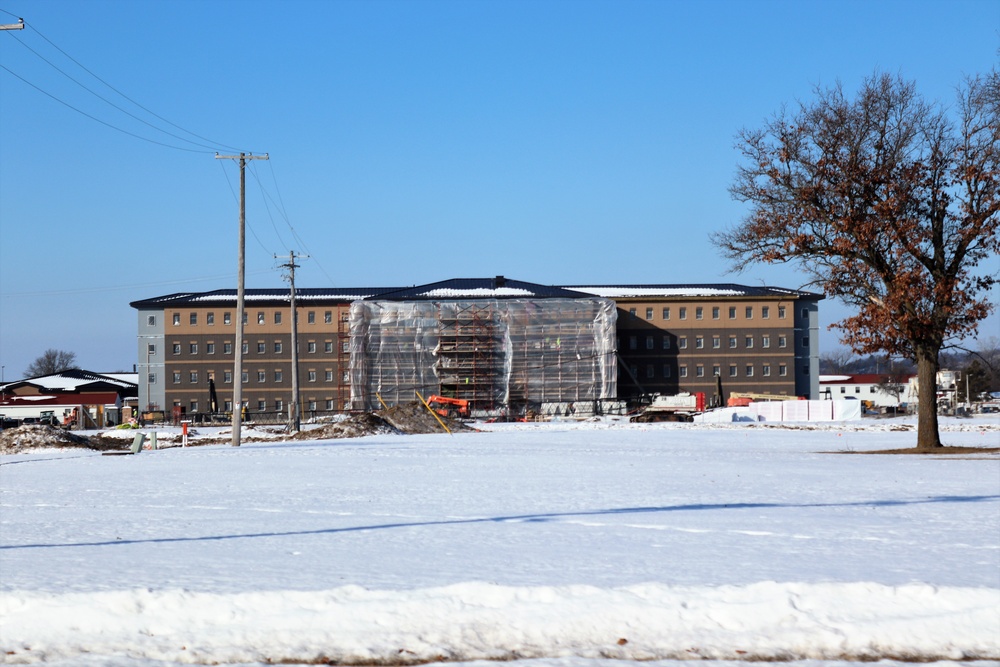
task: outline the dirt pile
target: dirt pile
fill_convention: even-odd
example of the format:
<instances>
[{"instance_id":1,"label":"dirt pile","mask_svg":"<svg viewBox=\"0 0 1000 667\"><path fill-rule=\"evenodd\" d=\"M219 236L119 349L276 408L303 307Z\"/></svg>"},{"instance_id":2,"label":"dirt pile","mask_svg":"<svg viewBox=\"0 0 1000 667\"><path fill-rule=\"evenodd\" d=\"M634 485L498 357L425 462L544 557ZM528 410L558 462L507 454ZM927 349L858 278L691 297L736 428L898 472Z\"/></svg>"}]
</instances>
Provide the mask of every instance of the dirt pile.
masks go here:
<instances>
[{"instance_id":1,"label":"dirt pile","mask_svg":"<svg viewBox=\"0 0 1000 667\"><path fill-rule=\"evenodd\" d=\"M418 402L412 402L403 404L381 411L374 413L403 433L410 434L418 434L441 433L444 429L434 415L422 404ZM441 421L453 432L465 430L471 430L465 424L459 421L441 416Z\"/></svg>"},{"instance_id":2,"label":"dirt pile","mask_svg":"<svg viewBox=\"0 0 1000 667\"><path fill-rule=\"evenodd\" d=\"M377 412L360 414L319 428L301 432L292 437L296 440L335 439L388 434L423 434L444 432L442 426L424 406L416 401ZM442 417L441 418L451 431L471 430L466 425L458 421Z\"/></svg>"},{"instance_id":3,"label":"dirt pile","mask_svg":"<svg viewBox=\"0 0 1000 667\"><path fill-rule=\"evenodd\" d=\"M26 452L42 448L81 448L94 449L89 439L58 428L40 425L28 425L11 429L7 429L0 432L0 454L13 454Z\"/></svg>"}]
</instances>

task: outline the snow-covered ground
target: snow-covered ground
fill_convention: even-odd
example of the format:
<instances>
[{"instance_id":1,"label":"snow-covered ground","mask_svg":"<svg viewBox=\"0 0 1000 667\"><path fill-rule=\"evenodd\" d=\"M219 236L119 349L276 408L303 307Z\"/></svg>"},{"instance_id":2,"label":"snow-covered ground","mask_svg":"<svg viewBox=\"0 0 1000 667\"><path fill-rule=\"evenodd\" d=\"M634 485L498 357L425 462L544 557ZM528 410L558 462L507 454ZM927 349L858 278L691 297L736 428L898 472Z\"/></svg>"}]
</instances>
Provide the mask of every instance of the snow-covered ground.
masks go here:
<instances>
[{"instance_id":1,"label":"snow-covered ground","mask_svg":"<svg viewBox=\"0 0 1000 667\"><path fill-rule=\"evenodd\" d=\"M828 665L867 660L1000 660L1000 456L981 454L938 457L843 454L913 446L912 421L887 420L781 428L751 424L629 424L610 421L480 426L489 432L456 435L374 436L356 439L175 448L109 457L85 450L48 450L0 457L0 663L147 667L185 664L344 663L383 664L504 659L535 667L609 667L637 660L793 660ZM948 445L1000 447L1000 420L981 418L942 422Z\"/></svg>"}]
</instances>

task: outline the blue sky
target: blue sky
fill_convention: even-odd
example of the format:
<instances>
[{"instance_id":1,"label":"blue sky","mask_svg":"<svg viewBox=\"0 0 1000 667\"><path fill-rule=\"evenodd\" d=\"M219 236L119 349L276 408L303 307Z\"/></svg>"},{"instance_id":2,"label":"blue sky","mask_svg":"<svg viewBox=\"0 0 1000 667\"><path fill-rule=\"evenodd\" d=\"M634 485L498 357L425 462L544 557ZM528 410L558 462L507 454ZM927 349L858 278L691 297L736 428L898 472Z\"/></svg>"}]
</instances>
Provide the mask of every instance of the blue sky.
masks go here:
<instances>
[{"instance_id":1,"label":"blue sky","mask_svg":"<svg viewBox=\"0 0 1000 667\"><path fill-rule=\"evenodd\" d=\"M247 174L247 286L284 286L274 255L307 253L296 278L299 287L412 285L457 277L505 276L543 284L737 282L799 288L806 278L789 267L755 266L735 276L709 241L708 234L737 223L747 210L727 195L738 162L733 137L742 126L757 126L771 113L839 80L851 91L875 71L890 71L916 81L924 96L950 103L961 77L994 67L1000 46L1000 3L990 0L838 2L346 1L106 1L0 0L0 24L24 18L29 28L0 36L0 180L0 360L6 380L15 379L47 347L74 351L82 367L100 371L133 368L137 317L129 301L181 291L236 287L238 169L232 161L215 160L214 151L268 153L271 160L252 162ZM850 313L834 301L824 301L820 317L826 325ZM839 348L833 332L822 332L821 350ZM996 316L984 325L983 335L1000 335Z\"/></svg>"}]
</instances>

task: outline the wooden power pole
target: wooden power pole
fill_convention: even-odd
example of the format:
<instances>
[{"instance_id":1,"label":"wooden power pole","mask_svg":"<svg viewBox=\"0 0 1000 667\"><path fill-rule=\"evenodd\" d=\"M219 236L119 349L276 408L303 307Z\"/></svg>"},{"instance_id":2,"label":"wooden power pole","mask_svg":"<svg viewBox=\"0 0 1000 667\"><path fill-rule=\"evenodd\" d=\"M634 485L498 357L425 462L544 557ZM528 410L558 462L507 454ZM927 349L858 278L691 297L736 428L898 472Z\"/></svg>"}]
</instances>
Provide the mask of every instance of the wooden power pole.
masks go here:
<instances>
[{"instance_id":1,"label":"wooden power pole","mask_svg":"<svg viewBox=\"0 0 1000 667\"><path fill-rule=\"evenodd\" d=\"M235 347L234 354L232 428L232 446L239 447L241 442L242 414L242 374L243 336L245 309L245 167L246 161L255 159L268 160L268 154L257 156L241 153L237 155L222 155L216 154L216 159L239 159L240 177L238 272L237 303Z\"/></svg>"},{"instance_id":2,"label":"wooden power pole","mask_svg":"<svg viewBox=\"0 0 1000 667\"><path fill-rule=\"evenodd\" d=\"M290 337L291 351L291 369L292 395L289 407L289 418L287 429L294 433L299 431L301 427L300 393L299 374L297 324L296 294L295 283L295 269L299 266L295 263L296 255L294 251L290 251L289 261L281 266L288 269L289 273L288 277L290 284L291 333ZM300 259L304 255L298 255Z\"/></svg>"}]
</instances>

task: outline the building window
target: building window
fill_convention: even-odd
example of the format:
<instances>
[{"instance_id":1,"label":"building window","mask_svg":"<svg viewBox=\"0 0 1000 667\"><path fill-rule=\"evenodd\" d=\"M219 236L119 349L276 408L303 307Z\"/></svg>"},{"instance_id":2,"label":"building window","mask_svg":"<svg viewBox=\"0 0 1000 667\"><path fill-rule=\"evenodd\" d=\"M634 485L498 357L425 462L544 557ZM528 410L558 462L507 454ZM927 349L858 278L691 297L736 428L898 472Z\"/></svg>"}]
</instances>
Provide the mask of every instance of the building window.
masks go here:
<instances>
[{"instance_id":1,"label":"building window","mask_svg":"<svg viewBox=\"0 0 1000 667\"><path fill-rule=\"evenodd\" d=\"M720 336L713 336L712 341L712 345L713 349L720 349L721 347L721 341Z\"/></svg>"},{"instance_id":2,"label":"building window","mask_svg":"<svg viewBox=\"0 0 1000 667\"><path fill-rule=\"evenodd\" d=\"M653 315L654 309L651 307L647 307L646 310L646 320L651 320L653 319Z\"/></svg>"},{"instance_id":3,"label":"building window","mask_svg":"<svg viewBox=\"0 0 1000 667\"><path fill-rule=\"evenodd\" d=\"M189 316L189 322L191 326L193 326L197 325L197 313L192 312Z\"/></svg>"},{"instance_id":4,"label":"building window","mask_svg":"<svg viewBox=\"0 0 1000 667\"><path fill-rule=\"evenodd\" d=\"M846 394L846 387L840 387L840 393L843 394L841 395Z\"/></svg>"},{"instance_id":5,"label":"building window","mask_svg":"<svg viewBox=\"0 0 1000 667\"><path fill-rule=\"evenodd\" d=\"M346 384L350 382L349 371L343 371L342 376L342 381L345 385Z\"/></svg>"},{"instance_id":6,"label":"building window","mask_svg":"<svg viewBox=\"0 0 1000 667\"><path fill-rule=\"evenodd\" d=\"M249 382L249 375L248 371L242 371L241 374L241 383L245 384Z\"/></svg>"},{"instance_id":7,"label":"building window","mask_svg":"<svg viewBox=\"0 0 1000 667\"><path fill-rule=\"evenodd\" d=\"M275 311L274 314L274 324L277 325L281 324L282 320L282 315L280 311Z\"/></svg>"},{"instance_id":8,"label":"building window","mask_svg":"<svg viewBox=\"0 0 1000 667\"><path fill-rule=\"evenodd\" d=\"M325 409L331 412L334 408L334 403L333 399L326 399L325 402Z\"/></svg>"},{"instance_id":9,"label":"building window","mask_svg":"<svg viewBox=\"0 0 1000 667\"><path fill-rule=\"evenodd\" d=\"M324 349L325 353L332 353L333 351L333 342L331 341L325 341L324 345Z\"/></svg>"},{"instance_id":10,"label":"building window","mask_svg":"<svg viewBox=\"0 0 1000 667\"><path fill-rule=\"evenodd\" d=\"M770 337L768 334L764 334L763 336L762 334L762 347L765 348L769 348L770 346Z\"/></svg>"},{"instance_id":11,"label":"building window","mask_svg":"<svg viewBox=\"0 0 1000 667\"><path fill-rule=\"evenodd\" d=\"M266 346L264 342L260 340L257 344L257 353L260 354L264 354L266 350Z\"/></svg>"},{"instance_id":12,"label":"building window","mask_svg":"<svg viewBox=\"0 0 1000 667\"><path fill-rule=\"evenodd\" d=\"M669 350L671 347L670 338L668 335L664 335L663 338L662 342L662 346L664 350Z\"/></svg>"},{"instance_id":13,"label":"building window","mask_svg":"<svg viewBox=\"0 0 1000 667\"><path fill-rule=\"evenodd\" d=\"M696 321L697 320L702 320L703 318L703 307L696 307L695 312Z\"/></svg>"},{"instance_id":14,"label":"building window","mask_svg":"<svg viewBox=\"0 0 1000 667\"><path fill-rule=\"evenodd\" d=\"M197 384L198 382L198 372L196 371L191 371L189 374L189 380L191 384Z\"/></svg>"},{"instance_id":15,"label":"building window","mask_svg":"<svg viewBox=\"0 0 1000 667\"><path fill-rule=\"evenodd\" d=\"M174 372L173 373L173 383L176 384L180 384L181 382L181 373L176 371Z\"/></svg>"},{"instance_id":16,"label":"building window","mask_svg":"<svg viewBox=\"0 0 1000 667\"><path fill-rule=\"evenodd\" d=\"M787 374L787 368L785 364L779 364L779 373L778 373L780 377L785 377Z\"/></svg>"},{"instance_id":17,"label":"building window","mask_svg":"<svg viewBox=\"0 0 1000 667\"><path fill-rule=\"evenodd\" d=\"M669 320L670 318L670 309L669 307L666 307L662 308L662 319L665 320Z\"/></svg>"},{"instance_id":18,"label":"building window","mask_svg":"<svg viewBox=\"0 0 1000 667\"><path fill-rule=\"evenodd\" d=\"M243 342L242 345L242 355L246 355L249 354L249 343L247 342Z\"/></svg>"},{"instance_id":19,"label":"building window","mask_svg":"<svg viewBox=\"0 0 1000 667\"><path fill-rule=\"evenodd\" d=\"M155 355L156 350L155 348L155 344L151 343L150 342L147 346L147 355Z\"/></svg>"},{"instance_id":20,"label":"building window","mask_svg":"<svg viewBox=\"0 0 1000 667\"><path fill-rule=\"evenodd\" d=\"M767 306L762 306L761 309L761 318L764 319L769 319L769 307Z\"/></svg>"},{"instance_id":21,"label":"building window","mask_svg":"<svg viewBox=\"0 0 1000 667\"><path fill-rule=\"evenodd\" d=\"M174 313L172 317L172 321L174 326L179 326L180 324L180 314L178 313Z\"/></svg>"},{"instance_id":22,"label":"building window","mask_svg":"<svg viewBox=\"0 0 1000 667\"><path fill-rule=\"evenodd\" d=\"M309 311L307 314L307 323L310 324L315 324L315 311Z\"/></svg>"},{"instance_id":23,"label":"building window","mask_svg":"<svg viewBox=\"0 0 1000 667\"><path fill-rule=\"evenodd\" d=\"M737 340L736 336L730 336L729 339L729 348L732 349L736 349L737 347Z\"/></svg>"},{"instance_id":24,"label":"building window","mask_svg":"<svg viewBox=\"0 0 1000 667\"><path fill-rule=\"evenodd\" d=\"M745 373L746 377L753 377L754 375L754 368L752 364L747 364L745 369Z\"/></svg>"},{"instance_id":25,"label":"building window","mask_svg":"<svg viewBox=\"0 0 1000 667\"><path fill-rule=\"evenodd\" d=\"M233 406L232 400L225 400L223 404L223 408L225 412L232 412L232 404Z\"/></svg>"},{"instance_id":26,"label":"building window","mask_svg":"<svg viewBox=\"0 0 1000 667\"><path fill-rule=\"evenodd\" d=\"M196 343L190 343L189 346L189 353L192 355L197 355L198 351L198 344Z\"/></svg>"},{"instance_id":27,"label":"building window","mask_svg":"<svg viewBox=\"0 0 1000 667\"><path fill-rule=\"evenodd\" d=\"M242 318L242 322L245 326L248 322L248 313L244 311Z\"/></svg>"},{"instance_id":28,"label":"building window","mask_svg":"<svg viewBox=\"0 0 1000 667\"><path fill-rule=\"evenodd\" d=\"M266 411L266 401L262 399L260 399L257 403L257 407L258 411L262 412Z\"/></svg>"},{"instance_id":29,"label":"building window","mask_svg":"<svg viewBox=\"0 0 1000 667\"><path fill-rule=\"evenodd\" d=\"M729 319L733 320L737 318L736 317L737 310L735 306L731 306L728 310L728 315Z\"/></svg>"},{"instance_id":30,"label":"building window","mask_svg":"<svg viewBox=\"0 0 1000 667\"><path fill-rule=\"evenodd\" d=\"M682 378L686 378L687 376L687 366L682 364L679 368L679 377Z\"/></svg>"},{"instance_id":31,"label":"building window","mask_svg":"<svg viewBox=\"0 0 1000 667\"><path fill-rule=\"evenodd\" d=\"M856 386L855 389L855 394L860 394L861 392L861 388L860 386Z\"/></svg>"},{"instance_id":32,"label":"building window","mask_svg":"<svg viewBox=\"0 0 1000 667\"><path fill-rule=\"evenodd\" d=\"M771 373L771 369L769 364L766 363L762 365L762 375L765 377L770 377Z\"/></svg>"},{"instance_id":33,"label":"building window","mask_svg":"<svg viewBox=\"0 0 1000 667\"><path fill-rule=\"evenodd\" d=\"M190 413L194 413L198 412L198 407L199 405L197 400L192 400L190 403Z\"/></svg>"},{"instance_id":34,"label":"building window","mask_svg":"<svg viewBox=\"0 0 1000 667\"><path fill-rule=\"evenodd\" d=\"M281 412L284 408L283 400L281 399L275 399L274 406L276 412Z\"/></svg>"},{"instance_id":35,"label":"building window","mask_svg":"<svg viewBox=\"0 0 1000 667\"><path fill-rule=\"evenodd\" d=\"M630 317L636 317L636 309L637 308L633 307L629 309L629 313Z\"/></svg>"},{"instance_id":36,"label":"building window","mask_svg":"<svg viewBox=\"0 0 1000 667\"><path fill-rule=\"evenodd\" d=\"M214 325L215 320L213 311L206 314L206 324L212 326L210 325Z\"/></svg>"},{"instance_id":37,"label":"building window","mask_svg":"<svg viewBox=\"0 0 1000 667\"><path fill-rule=\"evenodd\" d=\"M317 377L316 372L315 370L309 370L308 373L308 382L316 382Z\"/></svg>"},{"instance_id":38,"label":"building window","mask_svg":"<svg viewBox=\"0 0 1000 667\"><path fill-rule=\"evenodd\" d=\"M721 370L720 365L716 364L714 365L713 366L713 377L719 377L721 374Z\"/></svg>"},{"instance_id":39,"label":"building window","mask_svg":"<svg viewBox=\"0 0 1000 667\"><path fill-rule=\"evenodd\" d=\"M281 370L275 370L274 373L274 381L277 382L282 382L283 376L283 375Z\"/></svg>"},{"instance_id":40,"label":"building window","mask_svg":"<svg viewBox=\"0 0 1000 667\"><path fill-rule=\"evenodd\" d=\"M809 336L803 336L802 339L802 346L808 348L809 346Z\"/></svg>"},{"instance_id":41,"label":"building window","mask_svg":"<svg viewBox=\"0 0 1000 667\"><path fill-rule=\"evenodd\" d=\"M786 348L787 344L787 341L786 336L782 335L781 334L778 338L778 347L781 348Z\"/></svg>"},{"instance_id":42,"label":"building window","mask_svg":"<svg viewBox=\"0 0 1000 667\"><path fill-rule=\"evenodd\" d=\"M257 373L257 379L258 383L262 383L266 382L266 372L260 369Z\"/></svg>"},{"instance_id":43,"label":"building window","mask_svg":"<svg viewBox=\"0 0 1000 667\"><path fill-rule=\"evenodd\" d=\"M696 367L696 377L700 378L705 376L704 375L704 366L700 364L699 363Z\"/></svg>"},{"instance_id":44,"label":"building window","mask_svg":"<svg viewBox=\"0 0 1000 667\"><path fill-rule=\"evenodd\" d=\"M695 345L696 349L703 349L704 347L704 338L701 336L697 336L695 340Z\"/></svg>"},{"instance_id":45,"label":"building window","mask_svg":"<svg viewBox=\"0 0 1000 667\"><path fill-rule=\"evenodd\" d=\"M274 354L278 354L282 353L282 342L280 341L275 341L274 344Z\"/></svg>"},{"instance_id":46,"label":"building window","mask_svg":"<svg viewBox=\"0 0 1000 667\"><path fill-rule=\"evenodd\" d=\"M228 342L224 343L224 354L227 355L231 355L232 353L232 344L231 342Z\"/></svg>"},{"instance_id":47,"label":"building window","mask_svg":"<svg viewBox=\"0 0 1000 667\"><path fill-rule=\"evenodd\" d=\"M147 318L147 326L155 326L156 321L156 317L153 315L149 315Z\"/></svg>"},{"instance_id":48,"label":"building window","mask_svg":"<svg viewBox=\"0 0 1000 667\"><path fill-rule=\"evenodd\" d=\"M215 352L215 344L210 342L206 344L206 354L214 354Z\"/></svg>"},{"instance_id":49,"label":"building window","mask_svg":"<svg viewBox=\"0 0 1000 667\"><path fill-rule=\"evenodd\" d=\"M737 366L734 364L730 364L729 367L729 376L732 377L737 377L738 375Z\"/></svg>"},{"instance_id":50,"label":"building window","mask_svg":"<svg viewBox=\"0 0 1000 667\"><path fill-rule=\"evenodd\" d=\"M686 320L687 316L687 308L685 307L680 307L679 310L679 319L684 320Z\"/></svg>"},{"instance_id":51,"label":"building window","mask_svg":"<svg viewBox=\"0 0 1000 667\"><path fill-rule=\"evenodd\" d=\"M231 319L231 313L227 312L226 311L223 315L223 321L224 325L230 325L232 320Z\"/></svg>"},{"instance_id":52,"label":"building window","mask_svg":"<svg viewBox=\"0 0 1000 667\"><path fill-rule=\"evenodd\" d=\"M786 315L786 307L784 306L778 306L778 318L781 319L785 319Z\"/></svg>"},{"instance_id":53,"label":"building window","mask_svg":"<svg viewBox=\"0 0 1000 667\"><path fill-rule=\"evenodd\" d=\"M343 353L347 354L350 350L350 344L348 340L344 340L346 341L342 341L341 349Z\"/></svg>"},{"instance_id":54,"label":"building window","mask_svg":"<svg viewBox=\"0 0 1000 667\"><path fill-rule=\"evenodd\" d=\"M180 355L181 353L181 345L178 343L173 343L172 346L172 353L175 355Z\"/></svg>"},{"instance_id":55,"label":"building window","mask_svg":"<svg viewBox=\"0 0 1000 667\"><path fill-rule=\"evenodd\" d=\"M257 323L261 325L265 324L265 313L263 312L258 312L257 315Z\"/></svg>"},{"instance_id":56,"label":"building window","mask_svg":"<svg viewBox=\"0 0 1000 667\"><path fill-rule=\"evenodd\" d=\"M333 380L333 371L331 370L326 370L325 373L325 382L332 382Z\"/></svg>"},{"instance_id":57,"label":"building window","mask_svg":"<svg viewBox=\"0 0 1000 667\"><path fill-rule=\"evenodd\" d=\"M316 343L313 341L309 341L307 344L307 349L308 353L315 353L317 348L316 347Z\"/></svg>"},{"instance_id":58,"label":"building window","mask_svg":"<svg viewBox=\"0 0 1000 667\"><path fill-rule=\"evenodd\" d=\"M650 335L646 337L646 349L649 350L653 350L654 348L654 337Z\"/></svg>"},{"instance_id":59,"label":"building window","mask_svg":"<svg viewBox=\"0 0 1000 667\"><path fill-rule=\"evenodd\" d=\"M629 349L632 350L636 350L637 348L637 337L635 336L630 336L629 339Z\"/></svg>"},{"instance_id":60,"label":"building window","mask_svg":"<svg viewBox=\"0 0 1000 667\"><path fill-rule=\"evenodd\" d=\"M324 316L324 323L327 324L331 324L332 322L332 311L325 311Z\"/></svg>"},{"instance_id":61,"label":"building window","mask_svg":"<svg viewBox=\"0 0 1000 667\"><path fill-rule=\"evenodd\" d=\"M631 377L634 378L638 377L638 369L636 365L630 365L629 369Z\"/></svg>"},{"instance_id":62,"label":"building window","mask_svg":"<svg viewBox=\"0 0 1000 667\"><path fill-rule=\"evenodd\" d=\"M646 365L646 377L649 378L654 378L655 376L655 371L654 366L650 365Z\"/></svg>"},{"instance_id":63,"label":"building window","mask_svg":"<svg viewBox=\"0 0 1000 667\"><path fill-rule=\"evenodd\" d=\"M754 339L752 335L749 335L745 336L745 348L748 349L752 349L754 346Z\"/></svg>"},{"instance_id":64,"label":"building window","mask_svg":"<svg viewBox=\"0 0 1000 667\"><path fill-rule=\"evenodd\" d=\"M672 369L670 365L668 364L664 364L663 367L663 377L666 378L670 378L672 375Z\"/></svg>"},{"instance_id":65,"label":"building window","mask_svg":"<svg viewBox=\"0 0 1000 667\"><path fill-rule=\"evenodd\" d=\"M310 400L308 403L308 410L312 412L315 412L317 408L317 404L315 400Z\"/></svg>"},{"instance_id":66,"label":"building window","mask_svg":"<svg viewBox=\"0 0 1000 667\"><path fill-rule=\"evenodd\" d=\"M147 378L147 382L150 384L155 384L156 382L156 374L154 373L148 373Z\"/></svg>"},{"instance_id":67,"label":"building window","mask_svg":"<svg viewBox=\"0 0 1000 667\"><path fill-rule=\"evenodd\" d=\"M753 307L748 305L745 309L745 315L746 319L753 319Z\"/></svg>"},{"instance_id":68,"label":"building window","mask_svg":"<svg viewBox=\"0 0 1000 667\"><path fill-rule=\"evenodd\" d=\"M678 348L681 349L687 349L687 336L683 336L678 339Z\"/></svg>"},{"instance_id":69,"label":"building window","mask_svg":"<svg viewBox=\"0 0 1000 667\"><path fill-rule=\"evenodd\" d=\"M720 308L716 306L712 308L712 319L716 320L720 319Z\"/></svg>"},{"instance_id":70,"label":"building window","mask_svg":"<svg viewBox=\"0 0 1000 667\"><path fill-rule=\"evenodd\" d=\"M806 308L802 308L800 312L801 312L801 318L805 320L809 319L809 310Z\"/></svg>"},{"instance_id":71,"label":"building window","mask_svg":"<svg viewBox=\"0 0 1000 667\"><path fill-rule=\"evenodd\" d=\"M228 370L224 371L224 383L227 384L231 384L233 379L233 375L232 371Z\"/></svg>"}]
</instances>

